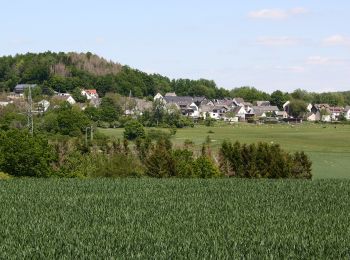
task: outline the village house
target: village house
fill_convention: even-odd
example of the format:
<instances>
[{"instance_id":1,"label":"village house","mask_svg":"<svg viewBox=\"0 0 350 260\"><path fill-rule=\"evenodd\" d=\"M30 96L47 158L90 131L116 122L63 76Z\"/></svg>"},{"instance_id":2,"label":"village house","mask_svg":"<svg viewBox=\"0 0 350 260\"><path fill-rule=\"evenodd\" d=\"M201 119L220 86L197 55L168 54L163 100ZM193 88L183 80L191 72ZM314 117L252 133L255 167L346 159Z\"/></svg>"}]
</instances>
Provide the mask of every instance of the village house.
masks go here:
<instances>
[{"instance_id":1,"label":"village house","mask_svg":"<svg viewBox=\"0 0 350 260\"><path fill-rule=\"evenodd\" d=\"M15 86L14 91L15 94L18 95L22 96L27 88L34 88L38 85L34 84L19 84Z\"/></svg>"},{"instance_id":2,"label":"village house","mask_svg":"<svg viewBox=\"0 0 350 260\"><path fill-rule=\"evenodd\" d=\"M229 107L227 108L231 108L236 107L236 105L233 100L234 99L229 98L225 98L223 99L215 99L214 101L214 105L220 105L218 106L223 105Z\"/></svg>"},{"instance_id":3,"label":"village house","mask_svg":"<svg viewBox=\"0 0 350 260\"><path fill-rule=\"evenodd\" d=\"M72 105L76 104L76 102L72 96L70 95L72 94L66 93L58 93L52 97L54 98L52 99L59 101L63 101L61 102L65 101Z\"/></svg>"},{"instance_id":4,"label":"village house","mask_svg":"<svg viewBox=\"0 0 350 260\"><path fill-rule=\"evenodd\" d=\"M261 115L265 114L265 116L270 113L271 115L275 114L280 111L279 110L277 106L253 106L250 111L250 113L257 114L257 113L261 113Z\"/></svg>"},{"instance_id":5,"label":"village house","mask_svg":"<svg viewBox=\"0 0 350 260\"><path fill-rule=\"evenodd\" d=\"M285 111L277 111L279 112L275 113L275 116L279 119L287 119L288 117L288 113Z\"/></svg>"},{"instance_id":6,"label":"village house","mask_svg":"<svg viewBox=\"0 0 350 260\"><path fill-rule=\"evenodd\" d=\"M233 103L236 107L237 106L243 107L244 105L244 99L242 98L233 98Z\"/></svg>"},{"instance_id":7,"label":"village house","mask_svg":"<svg viewBox=\"0 0 350 260\"><path fill-rule=\"evenodd\" d=\"M34 112L42 113L46 112L49 108L50 106L50 102L44 99L40 101L36 104L36 111Z\"/></svg>"},{"instance_id":8,"label":"village house","mask_svg":"<svg viewBox=\"0 0 350 260\"><path fill-rule=\"evenodd\" d=\"M154 97L153 99L154 101L159 100L164 100L164 97L159 93L157 93Z\"/></svg>"},{"instance_id":9,"label":"village house","mask_svg":"<svg viewBox=\"0 0 350 260\"><path fill-rule=\"evenodd\" d=\"M233 108L232 108L225 114L225 118L223 119L230 121L236 122L240 121L244 121L245 120L246 110L245 111L244 107L238 106Z\"/></svg>"},{"instance_id":10,"label":"village house","mask_svg":"<svg viewBox=\"0 0 350 260\"><path fill-rule=\"evenodd\" d=\"M126 115L142 115L145 111L149 110L148 111L152 109L152 103L151 101L147 101L143 99L135 98L130 98L132 99L128 102L129 104L129 108L126 109L125 112Z\"/></svg>"},{"instance_id":11,"label":"village house","mask_svg":"<svg viewBox=\"0 0 350 260\"><path fill-rule=\"evenodd\" d=\"M206 119L208 115L210 118L218 120L220 119L224 119L225 115L229 110L228 107L223 105L224 106L202 106L200 109L200 116Z\"/></svg>"},{"instance_id":12,"label":"village house","mask_svg":"<svg viewBox=\"0 0 350 260\"><path fill-rule=\"evenodd\" d=\"M270 101L256 101L255 104L256 102L256 106L260 107L261 106L271 106Z\"/></svg>"},{"instance_id":13,"label":"village house","mask_svg":"<svg viewBox=\"0 0 350 260\"><path fill-rule=\"evenodd\" d=\"M89 100L94 99L98 99L99 97L97 92L96 89L86 89L88 90L83 89L82 91L81 89L81 95L86 97L88 101Z\"/></svg>"},{"instance_id":14,"label":"village house","mask_svg":"<svg viewBox=\"0 0 350 260\"><path fill-rule=\"evenodd\" d=\"M169 105L175 105L181 111L182 115L188 116L193 118L197 118L200 116L199 105L206 100L205 97L193 97L195 98L188 96L177 96L176 93L172 92L173 93L168 93L163 97L159 92L154 98L154 100L161 100L164 104Z\"/></svg>"},{"instance_id":15,"label":"village house","mask_svg":"<svg viewBox=\"0 0 350 260\"><path fill-rule=\"evenodd\" d=\"M8 100L4 101L0 101L0 107L5 107L10 104L14 103L13 102L12 100L10 101L6 101Z\"/></svg>"},{"instance_id":16,"label":"village house","mask_svg":"<svg viewBox=\"0 0 350 260\"><path fill-rule=\"evenodd\" d=\"M350 120L350 106L346 106L344 110L344 115L347 120Z\"/></svg>"},{"instance_id":17,"label":"village house","mask_svg":"<svg viewBox=\"0 0 350 260\"><path fill-rule=\"evenodd\" d=\"M338 121L340 115L344 112L344 108L342 107L330 107L329 110L330 110L330 114L331 120L336 121Z\"/></svg>"},{"instance_id":18,"label":"village house","mask_svg":"<svg viewBox=\"0 0 350 260\"><path fill-rule=\"evenodd\" d=\"M335 114L333 115L332 116L331 106L330 108L329 104L310 104L307 106L307 110L309 111L306 116L306 119L309 121L315 121L332 122L330 121L335 120L336 116L334 115L338 114L337 117L342 113L337 110L340 108L334 109Z\"/></svg>"}]
</instances>

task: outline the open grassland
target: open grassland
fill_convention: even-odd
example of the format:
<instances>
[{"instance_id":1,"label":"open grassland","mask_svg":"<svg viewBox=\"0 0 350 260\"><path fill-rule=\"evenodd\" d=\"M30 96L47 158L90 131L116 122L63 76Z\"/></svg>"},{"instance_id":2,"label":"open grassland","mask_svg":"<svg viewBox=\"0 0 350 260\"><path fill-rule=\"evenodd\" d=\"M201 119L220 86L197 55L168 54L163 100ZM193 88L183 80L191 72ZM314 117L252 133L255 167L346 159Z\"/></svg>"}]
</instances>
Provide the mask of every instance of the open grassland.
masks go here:
<instances>
[{"instance_id":1,"label":"open grassland","mask_svg":"<svg viewBox=\"0 0 350 260\"><path fill-rule=\"evenodd\" d=\"M213 141L212 146L214 150L218 149L223 140L238 141L245 143L249 143L261 141L278 143L283 148L289 151L294 151L303 150L308 154L313 162L313 174L314 178L350 178L350 125L335 125L304 124L294 126L288 125L261 125L239 124L232 126L217 126L213 127L197 126L193 128L178 129L177 133L172 139L176 145L182 145L186 139L193 140L199 150L201 145L209 134ZM100 129L103 133L121 138L123 133L123 129ZM210 129L213 133L208 133Z\"/></svg>"},{"instance_id":2,"label":"open grassland","mask_svg":"<svg viewBox=\"0 0 350 260\"><path fill-rule=\"evenodd\" d=\"M350 233L349 218L350 180L320 180L308 181L286 180L282 181L262 180L218 179L205 180L193 179L92 179L88 180L70 179L15 179L0 182L0 259L50 259L57 258L80 259L84 258L101 259L111 258L126 259L131 258L150 259L209 259L235 259L239 258L258 259L270 258L327 259L350 259Z\"/></svg>"}]
</instances>

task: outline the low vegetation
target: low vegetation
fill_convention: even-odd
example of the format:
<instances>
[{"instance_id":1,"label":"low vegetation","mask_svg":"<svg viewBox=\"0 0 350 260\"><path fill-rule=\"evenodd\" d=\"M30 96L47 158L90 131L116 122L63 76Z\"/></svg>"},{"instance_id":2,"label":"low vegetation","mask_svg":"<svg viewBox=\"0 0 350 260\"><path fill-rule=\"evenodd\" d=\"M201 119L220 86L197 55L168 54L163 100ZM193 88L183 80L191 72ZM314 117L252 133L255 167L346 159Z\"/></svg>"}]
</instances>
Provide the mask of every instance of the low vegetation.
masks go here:
<instances>
[{"instance_id":1,"label":"low vegetation","mask_svg":"<svg viewBox=\"0 0 350 260\"><path fill-rule=\"evenodd\" d=\"M14 176L45 177L55 176L64 177L114 177L145 176L161 178L172 177L188 177L207 178L229 176L253 178L311 178L311 163L307 155L303 152L292 155L283 151L278 145L271 145L264 143L260 143L256 146L237 143L233 145L229 142L224 141L219 153L218 164L216 155L211 152L211 139L209 135L202 147L200 154L196 154L191 148L191 144L188 140L180 147L174 147L170 139L172 132L168 134L160 131L158 136L152 130L149 137L140 123L136 121L131 121L126 125L123 141L95 133L94 141L89 135L73 137L68 135L44 133L31 135L26 131L16 130L0 131L0 170ZM74 123L66 120L65 128ZM130 139L135 141L131 147L129 143Z\"/></svg>"},{"instance_id":2,"label":"low vegetation","mask_svg":"<svg viewBox=\"0 0 350 260\"><path fill-rule=\"evenodd\" d=\"M224 141L219 151L220 168L226 175L230 176L252 178L305 178L310 179L312 178L311 169L312 164L307 155L303 152L295 152L293 155L282 150L278 144L259 143L257 144L245 144L241 145L238 141L233 144L228 141Z\"/></svg>"}]
</instances>

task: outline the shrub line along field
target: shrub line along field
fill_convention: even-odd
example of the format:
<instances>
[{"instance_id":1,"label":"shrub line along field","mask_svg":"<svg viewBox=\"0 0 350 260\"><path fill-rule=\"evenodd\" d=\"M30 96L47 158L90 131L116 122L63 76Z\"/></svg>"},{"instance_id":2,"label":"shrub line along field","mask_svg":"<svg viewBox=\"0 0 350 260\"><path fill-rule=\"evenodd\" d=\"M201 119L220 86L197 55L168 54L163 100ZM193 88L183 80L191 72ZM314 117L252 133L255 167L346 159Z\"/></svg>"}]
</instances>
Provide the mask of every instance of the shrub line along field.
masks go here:
<instances>
[{"instance_id":1,"label":"shrub line along field","mask_svg":"<svg viewBox=\"0 0 350 260\"><path fill-rule=\"evenodd\" d=\"M178 129L176 134L171 140L177 145L182 145L186 139L192 140L195 144L198 151L200 150L200 146L205 140L208 135L212 138L212 149L217 151L223 140L238 141L242 143L249 143L261 141L280 144L282 148L292 152L303 150L309 155L313 163L313 175L315 179L326 178L350 178L350 125L336 125L310 124L306 123L299 125L260 125L238 124L234 126L220 126L212 127L196 126L193 128ZM123 134L123 129L100 129L101 132L111 136L122 138ZM215 133L209 133L210 130Z\"/></svg>"},{"instance_id":2,"label":"shrub line along field","mask_svg":"<svg viewBox=\"0 0 350 260\"><path fill-rule=\"evenodd\" d=\"M349 200L350 180L316 180L312 181L290 180L198 179L155 179L151 178L131 179L26 179L0 180L0 255L0 259L27 258L33 259L80 258L104 259L108 258L127 259L132 258L151 259L235 259L239 258L256 259L266 258L331 259L350 258Z\"/></svg>"}]
</instances>

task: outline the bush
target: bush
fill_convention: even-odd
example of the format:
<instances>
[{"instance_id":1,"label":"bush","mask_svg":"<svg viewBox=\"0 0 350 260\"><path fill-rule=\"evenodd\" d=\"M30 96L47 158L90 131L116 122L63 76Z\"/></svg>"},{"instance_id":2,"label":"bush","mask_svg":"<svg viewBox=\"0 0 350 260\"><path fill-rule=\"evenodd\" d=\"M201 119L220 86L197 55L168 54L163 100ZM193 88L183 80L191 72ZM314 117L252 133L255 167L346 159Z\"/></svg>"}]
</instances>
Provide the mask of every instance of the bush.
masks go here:
<instances>
[{"instance_id":1,"label":"bush","mask_svg":"<svg viewBox=\"0 0 350 260\"><path fill-rule=\"evenodd\" d=\"M178 177L193 177L195 176L194 167L194 163L193 152L185 149L182 150L178 149L172 152L173 159L175 163L175 175Z\"/></svg>"},{"instance_id":2,"label":"bush","mask_svg":"<svg viewBox=\"0 0 350 260\"><path fill-rule=\"evenodd\" d=\"M307 155L303 152L297 152L292 155L282 150L279 145L265 143L251 144L249 145L245 144L241 145L238 141L234 145L230 142L224 141L219 152L219 164L221 171L228 176L232 176L246 178L304 178L308 179L312 178L311 169L312 164Z\"/></svg>"},{"instance_id":3,"label":"bush","mask_svg":"<svg viewBox=\"0 0 350 260\"><path fill-rule=\"evenodd\" d=\"M57 159L57 155L52 146L48 144L48 140L42 136L31 136L27 132L16 130L9 131L0 133L0 170L8 173L14 176L21 176L44 177L50 176L53 172L52 166Z\"/></svg>"},{"instance_id":4,"label":"bush","mask_svg":"<svg viewBox=\"0 0 350 260\"><path fill-rule=\"evenodd\" d=\"M132 121L127 122L125 126L124 134L124 138L128 139L129 140L134 140L137 138L141 138L145 136L145 131L142 124L135 120L130 120Z\"/></svg>"},{"instance_id":5,"label":"bush","mask_svg":"<svg viewBox=\"0 0 350 260\"><path fill-rule=\"evenodd\" d=\"M61 104L59 108L56 109L49 112L43 117L41 125L41 129L53 133L58 133L63 135L76 136L81 136L85 131L86 127L91 125L91 121L88 119L87 115L83 113L79 108L73 107L67 102Z\"/></svg>"},{"instance_id":6,"label":"bush","mask_svg":"<svg viewBox=\"0 0 350 260\"><path fill-rule=\"evenodd\" d=\"M105 129L110 127L110 123L102 121L98 121L97 124L98 127L105 128Z\"/></svg>"},{"instance_id":7,"label":"bush","mask_svg":"<svg viewBox=\"0 0 350 260\"><path fill-rule=\"evenodd\" d=\"M93 174L97 169L96 162L96 158L94 155L86 154L82 154L82 153L78 151L75 151L68 153L64 160L65 161L62 161L58 171L57 172L57 176L68 178L81 177L79 178L86 177L87 177Z\"/></svg>"},{"instance_id":8,"label":"bush","mask_svg":"<svg viewBox=\"0 0 350 260\"><path fill-rule=\"evenodd\" d=\"M220 171L212 160L212 159L206 156L201 156L197 158L194 163L194 175L201 178L209 178L218 177L221 175Z\"/></svg>"},{"instance_id":9,"label":"bush","mask_svg":"<svg viewBox=\"0 0 350 260\"><path fill-rule=\"evenodd\" d=\"M165 177L172 177L176 175L175 165L175 161L171 149L171 143L169 139L162 138L158 140L156 145L150 153L150 154L145 161L146 173L147 176L160 178Z\"/></svg>"},{"instance_id":10,"label":"bush","mask_svg":"<svg viewBox=\"0 0 350 260\"><path fill-rule=\"evenodd\" d=\"M161 130L155 129L149 129L147 133L147 137L148 137L152 140L158 140L162 138L169 139L171 135L171 133Z\"/></svg>"},{"instance_id":11,"label":"bush","mask_svg":"<svg viewBox=\"0 0 350 260\"><path fill-rule=\"evenodd\" d=\"M190 177L209 178L221 176L221 174L218 168L215 164L213 160L207 155L203 155L196 159L195 160L193 156L193 152L186 149L179 149L173 150L169 139L161 138L163 139L159 139L156 145L152 150L150 154L147 158L145 162L146 170L146 175L153 177L163 178L164 177Z\"/></svg>"},{"instance_id":12,"label":"bush","mask_svg":"<svg viewBox=\"0 0 350 260\"><path fill-rule=\"evenodd\" d=\"M12 178L11 175L7 174L3 172L0 172L0 180L8 180Z\"/></svg>"},{"instance_id":13,"label":"bush","mask_svg":"<svg viewBox=\"0 0 350 260\"><path fill-rule=\"evenodd\" d=\"M133 155L129 155L121 153L116 153L111 155L107 155L103 154L93 155L91 159L93 159L95 166L95 171L91 172L89 176L94 177L139 177L143 175L144 170L140 162Z\"/></svg>"},{"instance_id":14,"label":"bush","mask_svg":"<svg viewBox=\"0 0 350 260\"><path fill-rule=\"evenodd\" d=\"M209 116L208 115L204 121L204 125L210 127L210 126L214 126L214 125L216 121L216 120L212 118Z\"/></svg>"}]
</instances>

